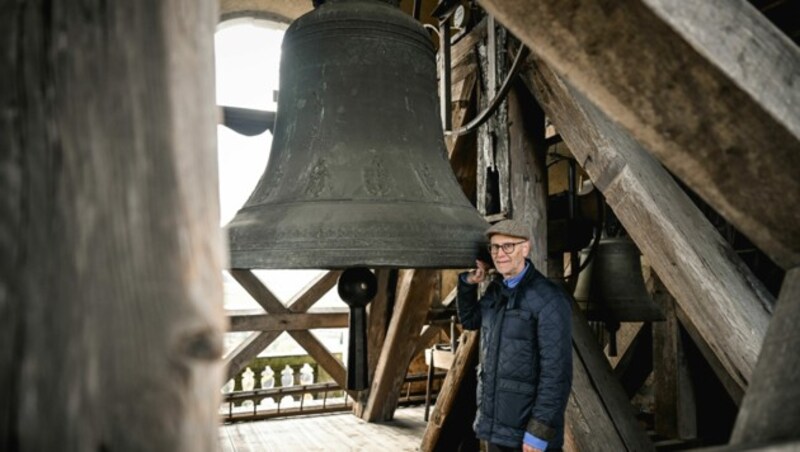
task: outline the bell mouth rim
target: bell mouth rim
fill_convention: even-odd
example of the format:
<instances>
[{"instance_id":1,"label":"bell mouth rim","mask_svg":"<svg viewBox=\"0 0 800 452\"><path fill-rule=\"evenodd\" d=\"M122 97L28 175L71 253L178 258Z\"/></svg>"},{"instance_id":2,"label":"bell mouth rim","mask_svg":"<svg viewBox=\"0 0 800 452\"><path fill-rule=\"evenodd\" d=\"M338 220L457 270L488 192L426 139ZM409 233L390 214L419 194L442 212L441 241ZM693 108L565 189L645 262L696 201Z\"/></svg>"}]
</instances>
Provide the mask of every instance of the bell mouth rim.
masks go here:
<instances>
[{"instance_id":1,"label":"bell mouth rim","mask_svg":"<svg viewBox=\"0 0 800 452\"><path fill-rule=\"evenodd\" d=\"M407 269L425 268L434 269L465 269L473 267L478 253L471 247L454 254L450 248L447 255L442 254L443 250L422 249L418 250L408 250L399 256L397 250L387 249L370 249L370 256L363 256L364 249L338 249L324 250L318 249L301 252L294 250L260 250L242 253L231 251L231 262L228 266L229 269L246 269L250 270L269 269L305 270L316 269L342 270L357 267ZM350 256L361 254L356 260Z\"/></svg>"},{"instance_id":2,"label":"bell mouth rim","mask_svg":"<svg viewBox=\"0 0 800 452\"><path fill-rule=\"evenodd\" d=\"M237 216L242 213L252 210L258 210L270 207L278 208L299 207L304 208L316 204L322 205L341 202L350 205L358 204L363 205L378 205L385 204L391 208L399 205L416 206L422 205L427 206L443 206L449 209L466 210L473 213L476 209L464 199L464 204L456 203L462 200L453 200L445 201L422 199L386 198L366 198L362 199L340 197L342 198L329 198L307 199L276 201L269 201L251 204L247 203L237 211Z\"/></svg>"}]
</instances>

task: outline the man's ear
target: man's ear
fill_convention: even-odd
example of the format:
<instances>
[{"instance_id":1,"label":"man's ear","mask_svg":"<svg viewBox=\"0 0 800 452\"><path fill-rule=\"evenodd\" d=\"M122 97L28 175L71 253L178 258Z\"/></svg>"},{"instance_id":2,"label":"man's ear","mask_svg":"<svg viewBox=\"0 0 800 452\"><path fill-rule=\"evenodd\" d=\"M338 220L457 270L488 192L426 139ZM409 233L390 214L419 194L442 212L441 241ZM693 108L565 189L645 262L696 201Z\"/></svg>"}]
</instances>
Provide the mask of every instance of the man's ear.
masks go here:
<instances>
[{"instance_id":1,"label":"man's ear","mask_svg":"<svg viewBox=\"0 0 800 452\"><path fill-rule=\"evenodd\" d=\"M529 256L531 251L531 242L530 240L526 240L523 244L524 250L524 256Z\"/></svg>"}]
</instances>

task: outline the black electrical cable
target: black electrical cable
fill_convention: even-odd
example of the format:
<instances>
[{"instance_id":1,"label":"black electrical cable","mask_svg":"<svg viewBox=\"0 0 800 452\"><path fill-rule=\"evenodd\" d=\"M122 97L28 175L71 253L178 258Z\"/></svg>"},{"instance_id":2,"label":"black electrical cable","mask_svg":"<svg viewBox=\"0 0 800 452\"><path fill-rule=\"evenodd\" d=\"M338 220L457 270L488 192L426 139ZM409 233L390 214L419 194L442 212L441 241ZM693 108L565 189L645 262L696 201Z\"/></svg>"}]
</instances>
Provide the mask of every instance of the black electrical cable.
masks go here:
<instances>
[{"instance_id":1,"label":"black electrical cable","mask_svg":"<svg viewBox=\"0 0 800 452\"><path fill-rule=\"evenodd\" d=\"M528 48L523 45L519 49L509 72L504 80L502 85L496 95L489 104L486 109L466 125L454 130L447 130L443 133L447 136L461 136L473 132L487 120L495 111L498 108L512 86L512 82L522 67L522 63L529 53Z\"/></svg>"}]
</instances>

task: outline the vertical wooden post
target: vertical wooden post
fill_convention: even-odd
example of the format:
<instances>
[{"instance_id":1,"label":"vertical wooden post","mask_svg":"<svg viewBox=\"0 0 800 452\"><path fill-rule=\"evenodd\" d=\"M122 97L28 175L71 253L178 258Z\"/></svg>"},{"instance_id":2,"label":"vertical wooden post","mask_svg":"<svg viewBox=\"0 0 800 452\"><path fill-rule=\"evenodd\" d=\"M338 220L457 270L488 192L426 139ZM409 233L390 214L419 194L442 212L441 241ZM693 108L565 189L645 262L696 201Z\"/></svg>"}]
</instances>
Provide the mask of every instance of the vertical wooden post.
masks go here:
<instances>
[{"instance_id":1,"label":"vertical wooden post","mask_svg":"<svg viewBox=\"0 0 800 452\"><path fill-rule=\"evenodd\" d=\"M224 314L222 308L222 276L223 248L219 226L214 97L213 35L217 19L216 2L146 0L134 2L83 2L79 5L38 1L10 3L0 13L0 239L0 450L216 450Z\"/></svg>"},{"instance_id":2,"label":"vertical wooden post","mask_svg":"<svg viewBox=\"0 0 800 452\"><path fill-rule=\"evenodd\" d=\"M436 271L428 269L402 271L398 283L397 300L371 386L367 403L360 417L370 422L392 420L398 401L398 395L415 348L415 344L428 313L433 296L433 288L436 278Z\"/></svg>"},{"instance_id":3,"label":"vertical wooden post","mask_svg":"<svg viewBox=\"0 0 800 452\"><path fill-rule=\"evenodd\" d=\"M695 399L693 387L689 378L689 369L683 349L679 323L676 313L675 301L657 277L653 295L654 301L662 307L666 317L664 322L653 322L653 371L655 383L655 429L657 434L669 438L689 439L697 437L697 425Z\"/></svg>"},{"instance_id":4,"label":"vertical wooden post","mask_svg":"<svg viewBox=\"0 0 800 452\"><path fill-rule=\"evenodd\" d=\"M774 315L768 328L751 383L743 399L731 439L731 444L746 444L767 443L799 439L800 435L800 389L797 378L800 367L800 335L797 326L800 321L800 266L786 272Z\"/></svg>"},{"instance_id":5,"label":"vertical wooden post","mask_svg":"<svg viewBox=\"0 0 800 452\"><path fill-rule=\"evenodd\" d=\"M522 83L518 83L508 94L508 111L510 146L509 171L510 199L514 219L521 220L531 228L531 252L530 257L536 269L546 274L547 270L547 175L545 160L546 151L545 136L545 119L544 112Z\"/></svg>"},{"instance_id":6,"label":"vertical wooden post","mask_svg":"<svg viewBox=\"0 0 800 452\"><path fill-rule=\"evenodd\" d=\"M368 381L373 381L378 362L386 335L390 312L388 312L390 290L393 298L395 288L389 284L393 282L396 287L396 277L392 277L392 273L397 274L397 270L383 269L377 269L376 274L378 285L378 291L376 297L368 306L368 345L367 349L368 357ZM361 417L368 400L369 391L360 391L353 405L353 411L354 415Z\"/></svg>"}]
</instances>

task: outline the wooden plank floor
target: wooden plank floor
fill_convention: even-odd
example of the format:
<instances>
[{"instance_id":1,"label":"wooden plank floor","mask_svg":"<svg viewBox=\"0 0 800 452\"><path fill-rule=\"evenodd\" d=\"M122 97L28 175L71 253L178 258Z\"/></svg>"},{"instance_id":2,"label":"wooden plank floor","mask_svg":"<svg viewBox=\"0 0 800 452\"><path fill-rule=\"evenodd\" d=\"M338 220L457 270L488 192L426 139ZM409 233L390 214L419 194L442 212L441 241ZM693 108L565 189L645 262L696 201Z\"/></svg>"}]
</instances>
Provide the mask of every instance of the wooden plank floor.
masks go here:
<instances>
[{"instance_id":1,"label":"wooden plank floor","mask_svg":"<svg viewBox=\"0 0 800 452\"><path fill-rule=\"evenodd\" d=\"M406 451L414 451L418 450L426 424L423 419L424 406L410 407L398 408L393 421L381 424L364 422L349 412L242 423L221 426L219 433L222 452L301 451L373 451L377 450Z\"/></svg>"}]
</instances>

